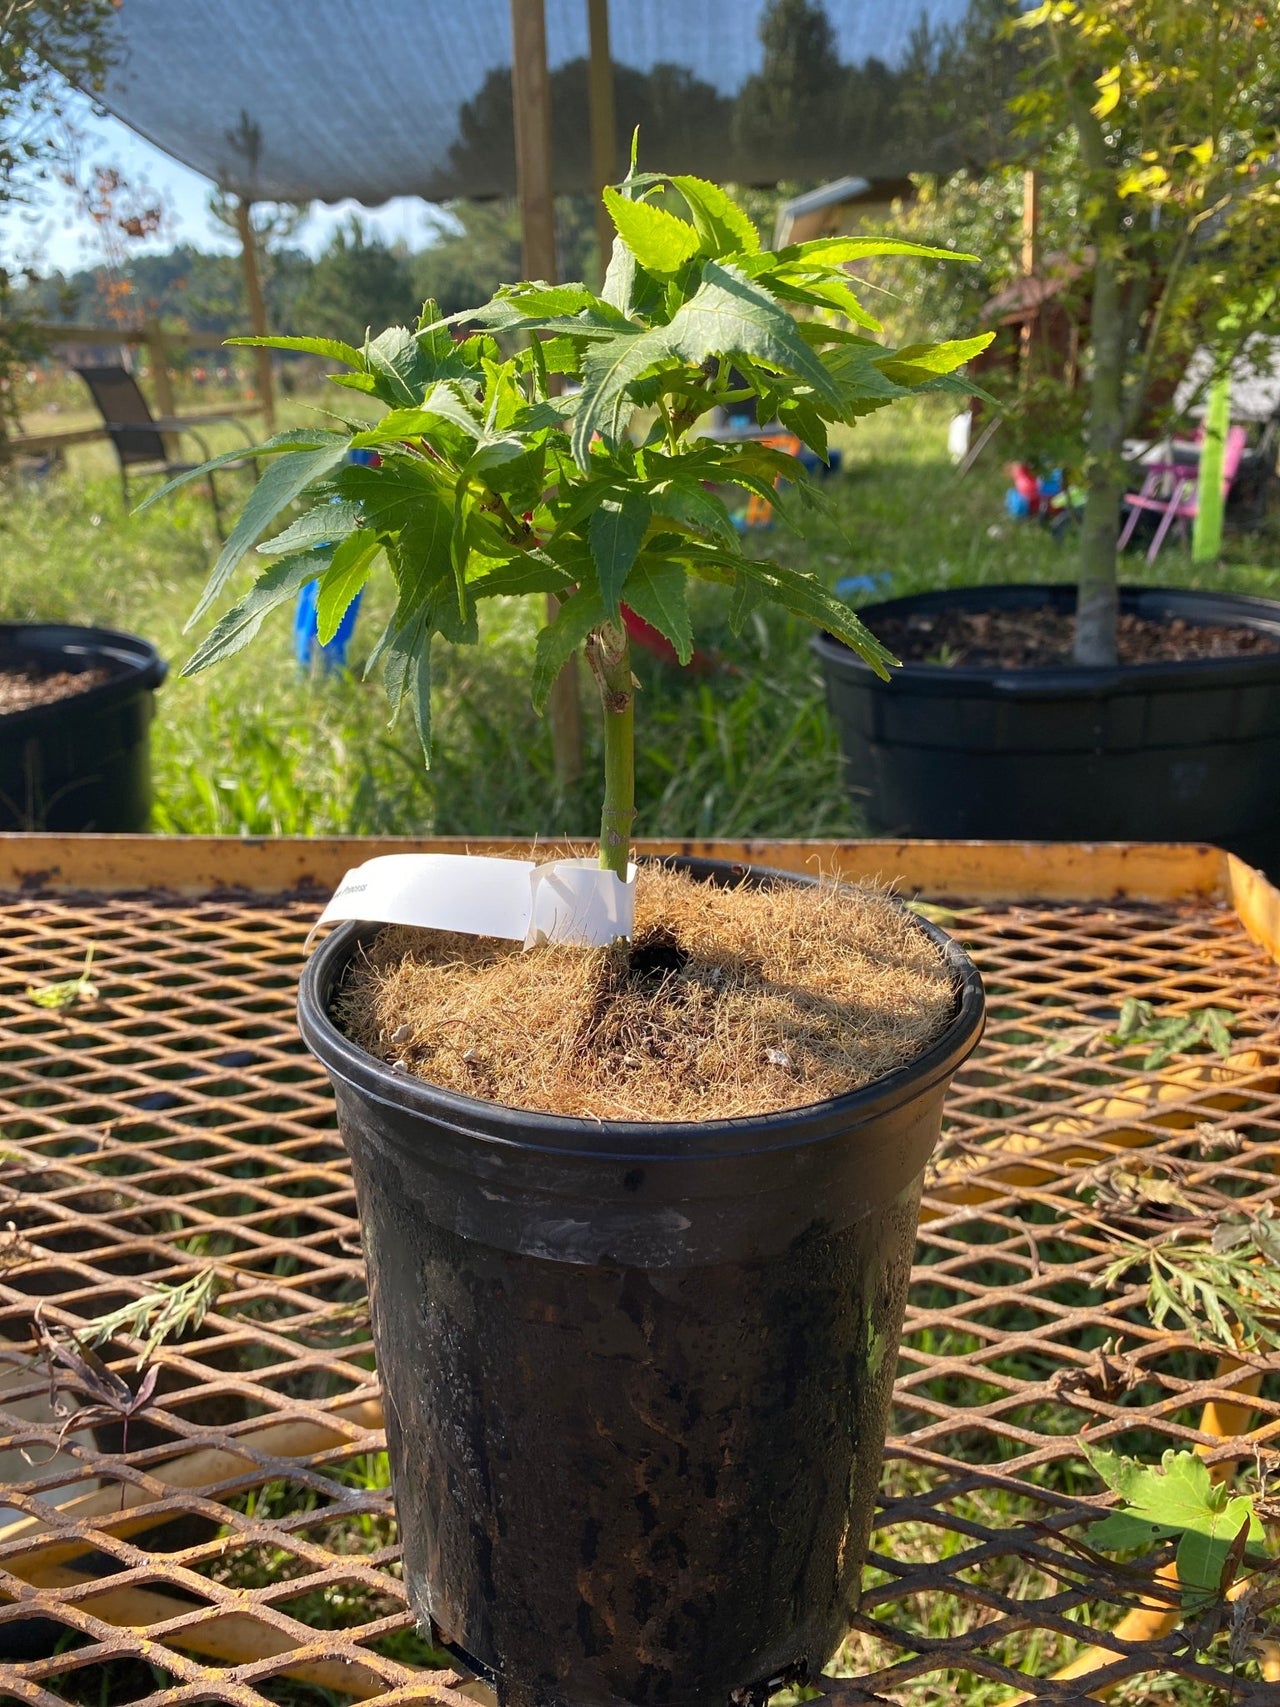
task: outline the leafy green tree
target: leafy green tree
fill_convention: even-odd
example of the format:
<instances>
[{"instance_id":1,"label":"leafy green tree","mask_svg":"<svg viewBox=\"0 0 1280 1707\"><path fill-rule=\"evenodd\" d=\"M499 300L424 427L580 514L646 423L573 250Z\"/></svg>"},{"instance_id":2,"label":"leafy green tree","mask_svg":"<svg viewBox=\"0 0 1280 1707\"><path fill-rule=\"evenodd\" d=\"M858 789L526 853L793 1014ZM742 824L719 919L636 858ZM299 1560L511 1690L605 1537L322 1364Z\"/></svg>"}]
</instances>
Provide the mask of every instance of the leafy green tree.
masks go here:
<instances>
[{"instance_id":1,"label":"leafy green tree","mask_svg":"<svg viewBox=\"0 0 1280 1707\"><path fill-rule=\"evenodd\" d=\"M0 0L0 208L28 200L38 184L52 174L66 171L71 141L64 119L68 78L87 90L100 87L109 63L109 26L116 7L112 0ZM0 258L0 437L5 416L13 411L13 389L9 381L13 368L38 353L39 345L29 324L18 315L18 280Z\"/></svg>"},{"instance_id":2,"label":"leafy green tree","mask_svg":"<svg viewBox=\"0 0 1280 1707\"><path fill-rule=\"evenodd\" d=\"M1125 482L1124 441L1140 423L1157 380L1173 376L1196 343L1209 348L1220 364L1228 362L1264 313L1272 312L1280 259L1280 6L1265 0L1048 0L1018 20L1033 42L1037 64L1016 105L1033 143L1072 132L1076 146L1081 236L1092 253L1089 412L1075 658L1082 665L1108 665L1116 662L1117 538Z\"/></svg>"},{"instance_id":3,"label":"leafy green tree","mask_svg":"<svg viewBox=\"0 0 1280 1707\"><path fill-rule=\"evenodd\" d=\"M117 6L116 0L0 0L0 204L26 198L35 182L65 165L68 136L63 122L68 82L92 90L100 87L109 63L109 26Z\"/></svg>"},{"instance_id":4,"label":"leafy green tree","mask_svg":"<svg viewBox=\"0 0 1280 1707\"><path fill-rule=\"evenodd\" d=\"M367 328L412 319L418 299L412 270L406 258L377 238L368 238L357 215L336 231L299 294L294 311L299 320L328 337L362 342Z\"/></svg>"},{"instance_id":5,"label":"leafy green tree","mask_svg":"<svg viewBox=\"0 0 1280 1707\"><path fill-rule=\"evenodd\" d=\"M649 146L678 154L698 170L713 172L723 157L724 141L733 109L732 100L679 64L659 63L644 71L620 63L613 66L617 158L624 159L633 134L639 128ZM489 73L474 96L459 108L457 137L447 165L427 192L433 199L448 201L462 184L467 194L513 196L516 190L514 127L510 67L498 67ZM579 194L591 192L590 157L583 135L583 116L588 110L588 60L580 57L555 68L550 74L551 130L554 182L564 190Z\"/></svg>"},{"instance_id":6,"label":"leafy green tree","mask_svg":"<svg viewBox=\"0 0 1280 1707\"><path fill-rule=\"evenodd\" d=\"M604 196L618 232L603 289L529 282L504 286L485 306L452 318L475 329L460 342L429 302L414 332L395 326L361 348L323 338L238 340L308 350L344 364L335 381L387 406L380 422L281 433L262 448L269 465L218 559L193 620L209 611L278 515L305 491L318 502L264 547L274 563L209 634L186 668L195 672L249 643L267 612L316 579L319 637L328 639L380 558L388 561L398 605L376 650L393 710L409 700L425 748L428 741L431 640L477 641L479 604L495 596L555 593L560 608L539 634L533 669L534 704L543 705L558 674L581 646L599 687L606 741L600 860L605 870L626 871L634 809L634 680L622 600L667 637L682 662L692 657L693 635L685 585L693 577L727 589L735 626L767 600L839 636L882 672L890 659L853 613L814 577L747 552L717 486L761 495L789 518L817 499L799 460L755 440L720 443L697 433L710 410L749 398L825 456L828 430L925 388L966 389L954 373L987 338L892 349L867 335L880 329L851 290L845 263L912 246L885 237L823 240L764 252L754 223L719 187L697 177L633 176ZM835 309L857 332L826 318L793 319L795 307ZM346 466L352 448L378 448L379 468ZM672 213L657 198L680 201L688 217Z\"/></svg>"}]
</instances>

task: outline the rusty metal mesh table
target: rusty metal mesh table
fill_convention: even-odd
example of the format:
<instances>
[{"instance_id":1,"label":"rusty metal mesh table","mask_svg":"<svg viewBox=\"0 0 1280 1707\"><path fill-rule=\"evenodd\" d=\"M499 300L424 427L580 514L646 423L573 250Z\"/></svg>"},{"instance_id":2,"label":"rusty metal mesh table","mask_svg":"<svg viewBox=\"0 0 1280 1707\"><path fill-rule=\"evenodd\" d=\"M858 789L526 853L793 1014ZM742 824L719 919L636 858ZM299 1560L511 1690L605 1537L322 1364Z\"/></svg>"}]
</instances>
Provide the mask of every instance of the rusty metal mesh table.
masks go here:
<instances>
[{"instance_id":1,"label":"rusty metal mesh table","mask_svg":"<svg viewBox=\"0 0 1280 1707\"><path fill-rule=\"evenodd\" d=\"M0 838L5 899L0 998L0 1456L0 1699L58 1707L71 1703L459 1701L484 1689L433 1659L413 1635L400 1581L353 1197L325 1080L300 1045L292 1018L295 981L315 899L369 844L229 844ZM868 845L818 849L826 868L893 876L954 908L951 929L972 947L990 991L988 1034L951 1094L943 1144L931 1170L863 1608L825 1688L848 1704L1094 1700L1117 1684L1120 1700L1280 1702L1264 1608L1237 1631L1238 1668L1189 1646L1174 1614L1150 1608L1106 1564L1073 1548L1099 1484L1080 1457L1080 1433L1148 1458L1190 1445L1221 1465L1265 1466L1280 1423L1280 1384L1263 1359L1226 1357L1175 1328L1150 1325L1142 1267L1103 1285L1122 1238L1159 1241L1172 1198L1202 1215L1272 1203L1280 1154L1280 992L1274 955L1280 895L1213 850L1091 850ZM101 1353L130 1391L156 1370L154 1392L135 1414L56 1415L33 1336L64 1347L104 1315L200 1276L211 1289L205 1318L145 1355L146 1335L119 1330ZM1067 1053L1063 1041L1107 1029L1129 995L1181 1012L1217 1005L1233 1014L1231 1057L1187 1053L1146 1072L1132 1050ZM77 976L91 945L98 1002L57 1011L33 1003L26 989ZM793 845L705 850L803 866L815 848ZM1168 1182L1164 1203L1143 1195L1140 1177Z\"/></svg>"}]
</instances>

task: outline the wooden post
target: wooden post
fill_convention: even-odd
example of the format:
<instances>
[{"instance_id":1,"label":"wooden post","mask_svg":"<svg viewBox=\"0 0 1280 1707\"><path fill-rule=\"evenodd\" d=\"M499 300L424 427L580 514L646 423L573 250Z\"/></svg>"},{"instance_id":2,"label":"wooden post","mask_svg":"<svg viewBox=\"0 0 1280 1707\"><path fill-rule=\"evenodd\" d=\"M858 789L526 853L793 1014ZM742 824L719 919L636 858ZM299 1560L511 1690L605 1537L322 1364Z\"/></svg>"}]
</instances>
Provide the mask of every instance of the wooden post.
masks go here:
<instances>
[{"instance_id":1,"label":"wooden post","mask_svg":"<svg viewBox=\"0 0 1280 1707\"><path fill-rule=\"evenodd\" d=\"M158 319L150 318L145 323L145 340L149 355L152 372L152 386L160 417L176 417L177 410L168 361L168 350L162 326ZM177 454L176 435L162 434L168 454L173 459Z\"/></svg>"},{"instance_id":2,"label":"wooden post","mask_svg":"<svg viewBox=\"0 0 1280 1707\"><path fill-rule=\"evenodd\" d=\"M236 202L236 223L242 246L242 254L248 309L252 332L259 336L266 335L268 328L256 253L256 242L251 220L251 204L242 197ZM275 431L275 403L270 350L257 349L256 356L259 396L268 432Z\"/></svg>"},{"instance_id":3,"label":"wooden post","mask_svg":"<svg viewBox=\"0 0 1280 1707\"><path fill-rule=\"evenodd\" d=\"M1039 259L1039 222L1040 176L1036 168L1028 168L1024 173L1021 264L1023 273L1030 276L1037 271Z\"/></svg>"},{"instance_id":4,"label":"wooden post","mask_svg":"<svg viewBox=\"0 0 1280 1707\"><path fill-rule=\"evenodd\" d=\"M609 33L608 0L587 0L589 41L588 97L593 190L595 194L595 219L599 256L599 277L602 285L612 250L613 225L601 198L602 189L617 177L615 104Z\"/></svg>"},{"instance_id":5,"label":"wooden post","mask_svg":"<svg viewBox=\"0 0 1280 1707\"><path fill-rule=\"evenodd\" d=\"M511 0L512 52L512 92L518 192L521 219L523 268L528 278L555 282L557 276L551 138L551 112L543 0ZM572 784L582 771L582 721L575 651L558 676L548 700L548 715L556 773L562 785ZM554 595L547 595L547 614L550 621L560 606Z\"/></svg>"},{"instance_id":6,"label":"wooden post","mask_svg":"<svg viewBox=\"0 0 1280 1707\"><path fill-rule=\"evenodd\" d=\"M1021 267L1025 277L1036 275L1039 259L1039 205L1040 183L1039 172L1034 168L1024 170L1022 224ZM1030 366L1033 349L1033 330L1036 317L1030 316L1022 324L1020 340L1020 377L1024 384L1030 380Z\"/></svg>"}]
</instances>

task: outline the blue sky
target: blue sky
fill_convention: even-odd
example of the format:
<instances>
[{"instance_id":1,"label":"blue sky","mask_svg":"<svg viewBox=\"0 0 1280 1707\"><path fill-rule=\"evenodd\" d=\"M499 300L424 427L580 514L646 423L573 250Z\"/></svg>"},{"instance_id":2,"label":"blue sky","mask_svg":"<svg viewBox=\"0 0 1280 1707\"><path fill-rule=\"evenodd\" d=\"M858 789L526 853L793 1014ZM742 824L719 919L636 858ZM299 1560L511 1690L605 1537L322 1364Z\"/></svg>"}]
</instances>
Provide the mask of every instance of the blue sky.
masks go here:
<instances>
[{"instance_id":1,"label":"blue sky","mask_svg":"<svg viewBox=\"0 0 1280 1707\"><path fill-rule=\"evenodd\" d=\"M69 104L73 122L84 139L80 154L85 165L107 164L119 166L131 183L144 183L161 197L168 216L165 230L154 240L140 247L164 250L181 241L209 250L232 250L236 244L209 216L206 205L212 185L138 136L113 117L95 115L87 101L75 95ZM78 212L72 196L60 186L48 186L28 207L0 214L0 262L69 272L100 262L92 222ZM295 241L313 254L322 250L334 228L354 212L389 242L403 240L416 250L425 246L439 221L438 209L417 199L399 198L370 211L351 203L315 204Z\"/></svg>"}]
</instances>

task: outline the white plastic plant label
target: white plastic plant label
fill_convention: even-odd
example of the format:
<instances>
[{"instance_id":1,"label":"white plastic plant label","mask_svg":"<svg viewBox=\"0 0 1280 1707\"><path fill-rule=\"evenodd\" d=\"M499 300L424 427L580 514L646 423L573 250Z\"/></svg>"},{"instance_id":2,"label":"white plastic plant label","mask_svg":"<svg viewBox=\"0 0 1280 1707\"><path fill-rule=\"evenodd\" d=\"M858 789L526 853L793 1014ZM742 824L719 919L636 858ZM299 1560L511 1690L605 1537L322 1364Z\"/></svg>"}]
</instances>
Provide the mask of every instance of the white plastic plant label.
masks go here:
<instances>
[{"instance_id":1,"label":"white plastic plant label","mask_svg":"<svg viewBox=\"0 0 1280 1707\"><path fill-rule=\"evenodd\" d=\"M600 869L593 859L570 859L542 863L494 857L444 854L397 854L376 857L348 872L312 930L333 922L355 920L433 928L520 941L527 949L543 941L580 946L605 946L620 937L630 938L633 929L636 867L629 864L627 880Z\"/></svg>"}]
</instances>

